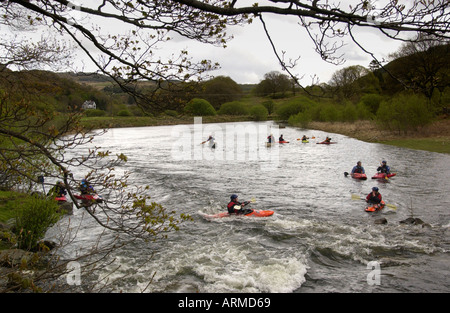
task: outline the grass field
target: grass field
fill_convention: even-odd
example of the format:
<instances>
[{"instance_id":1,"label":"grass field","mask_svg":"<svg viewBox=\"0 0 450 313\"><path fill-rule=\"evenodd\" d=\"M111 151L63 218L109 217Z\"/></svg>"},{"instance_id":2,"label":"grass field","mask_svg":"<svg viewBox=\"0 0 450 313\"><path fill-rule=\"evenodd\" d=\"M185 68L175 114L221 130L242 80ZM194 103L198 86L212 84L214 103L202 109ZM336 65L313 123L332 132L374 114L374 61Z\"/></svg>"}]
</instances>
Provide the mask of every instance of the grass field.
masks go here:
<instances>
[{"instance_id":1,"label":"grass field","mask_svg":"<svg viewBox=\"0 0 450 313\"><path fill-rule=\"evenodd\" d=\"M436 138L423 138L407 139L389 140L381 143L412 149L429 151L441 153L445 153L450 154L450 137L438 137Z\"/></svg>"}]
</instances>

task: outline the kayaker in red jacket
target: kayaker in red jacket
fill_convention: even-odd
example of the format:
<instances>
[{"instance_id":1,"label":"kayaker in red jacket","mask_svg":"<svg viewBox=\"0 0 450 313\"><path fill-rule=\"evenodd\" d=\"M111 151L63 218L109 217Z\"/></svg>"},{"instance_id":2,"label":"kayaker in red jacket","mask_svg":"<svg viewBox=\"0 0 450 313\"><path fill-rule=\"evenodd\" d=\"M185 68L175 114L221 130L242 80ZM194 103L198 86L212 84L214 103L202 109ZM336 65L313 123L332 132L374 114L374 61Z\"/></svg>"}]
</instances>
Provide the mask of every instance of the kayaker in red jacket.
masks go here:
<instances>
[{"instance_id":1,"label":"kayaker in red jacket","mask_svg":"<svg viewBox=\"0 0 450 313\"><path fill-rule=\"evenodd\" d=\"M369 193L366 198L366 202L371 203L378 204L382 201L382 197L380 193L379 192L379 188L377 187L373 187L372 190L373 191Z\"/></svg>"},{"instance_id":2,"label":"kayaker in red jacket","mask_svg":"<svg viewBox=\"0 0 450 313\"><path fill-rule=\"evenodd\" d=\"M233 214L245 214L250 210L251 212L251 209L244 209L243 207L248 204L250 203L250 201L246 201L242 203L238 201L238 196L235 194L234 194L230 196L231 200L227 205L228 213Z\"/></svg>"}]
</instances>

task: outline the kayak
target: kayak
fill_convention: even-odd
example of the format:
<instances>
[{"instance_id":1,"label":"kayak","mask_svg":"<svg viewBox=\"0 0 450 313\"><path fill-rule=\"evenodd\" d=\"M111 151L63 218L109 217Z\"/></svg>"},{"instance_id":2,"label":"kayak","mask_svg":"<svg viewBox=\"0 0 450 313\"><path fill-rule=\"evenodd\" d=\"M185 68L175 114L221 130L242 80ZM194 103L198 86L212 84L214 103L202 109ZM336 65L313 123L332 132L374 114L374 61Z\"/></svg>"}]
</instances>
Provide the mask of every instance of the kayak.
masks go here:
<instances>
[{"instance_id":1,"label":"kayak","mask_svg":"<svg viewBox=\"0 0 450 313\"><path fill-rule=\"evenodd\" d=\"M247 214L231 214L227 212L224 212L212 215L204 215L204 217L209 218L220 218L234 216L256 217L266 217L270 216L274 214L274 211L268 210L251 210L253 211Z\"/></svg>"},{"instance_id":2,"label":"kayak","mask_svg":"<svg viewBox=\"0 0 450 313\"><path fill-rule=\"evenodd\" d=\"M302 140L302 143L309 143L309 140Z\"/></svg>"},{"instance_id":3,"label":"kayak","mask_svg":"<svg viewBox=\"0 0 450 313\"><path fill-rule=\"evenodd\" d=\"M381 204L371 204L371 206L369 206L364 210L367 212L374 212L379 211L383 209L385 205L385 203L383 200L379 203Z\"/></svg>"},{"instance_id":4,"label":"kayak","mask_svg":"<svg viewBox=\"0 0 450 313\"><path fill-rule=\"evenodd\" d=\"M372 175L372 179L383 179L392 177L396 175L396 173L388 173L390 174L382 173L376 173L373 177Z\"/></svg>"},{"instance_id":5,"label":"kayak","mask_svg":"<svg viewBox=\"0 0 450 313\"><path fill-rule=\"evenodd\" d=\"M328 142L322 141L324 142L319 142L316 144L335 144L338 142Z\"/></svg>"},{"instance_id":6,"label":"kayak","mask_svg":"<svg viewBox=\"0 0 450 313\"><path fill-rule=\"evenodd\" d=\"M266 142L266 147L271 147L272 145L272 143Z\"/></svg>"},{"instance_id":7,"label":"kayak","mask_svg":"<svg viewBox=\"0 0 450 313\"><path fill-rule=\"evenodd\" d=\"M355 173L351 174L351 177L355 179L365 180L367 179L367 175L362 173Z\"/></svg>"},{"instance_id":8,"label":"kayak","mask_svg":"<svg viewBox=\"0 0 450 313\"><path fill-rule=\"evenodd\" d=\"M103 202L103 197L97 194L76 194L73 196L77 199L82 200L95 202L99 203Z\"/></svg>"},{"instance_id":9,"label":"kayak","mask_svg":"<svg viewBox=\"0 0 450 313\"><path fill-rule=\"evenodd\" d=\"M68 201L67 200L66 198L65 195L60 195L62 196L55 197L55 201L62 202Z\"/></svg>"},{"instance_id":10,"label":"kayak","mask_svg":"<svg viewBox=\"0 0 450 313\"><path fill-rule=\"evenodd\" d=\"M282 144L285 143L289 143L289 141L279 141L277 142Z\"/></svg>"}]
</instances>

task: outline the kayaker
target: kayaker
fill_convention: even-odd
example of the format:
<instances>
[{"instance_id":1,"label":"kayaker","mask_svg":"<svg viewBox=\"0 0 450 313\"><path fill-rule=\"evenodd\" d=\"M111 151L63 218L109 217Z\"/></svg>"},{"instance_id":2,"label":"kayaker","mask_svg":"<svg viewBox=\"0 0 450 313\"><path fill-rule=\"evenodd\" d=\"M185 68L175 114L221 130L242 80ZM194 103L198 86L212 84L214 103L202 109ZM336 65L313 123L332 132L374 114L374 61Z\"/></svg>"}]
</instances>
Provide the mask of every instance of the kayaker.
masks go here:
<instances>
[{"instance_id":1,"label":"kayaker","mask_svg":"<svg viewBox=\"0 0 450 313\"><path fill-rule=\"evenodd\" d=\"M310 138L305 135L304 134L301 140L304 141L308 140Z\"/></svg>"},{"instance_id":2,"label":"kayaker","mask_svg":"<svg viewBox=\"0 0 450 313\"><path fill-rule=\"evenodd\" d=\"M238 195L234 194L232 194L230 198L232 200L227 204L228 213L233 214L245 214L249 213L249 210L251 211L251 209L245 209L243 207L248 204L250 203L250 201L246 201L242 203L238 201Z\"/></svg>"},{"instance_id":3,"label":"kayaker","mask_svg":"<svg viewBox=\"0 0 450 313\"><path fill-rule=\"evenodd\" d=\"M376 211L381 210L384 206L384 202L382 201L382 197L380 193L379 192L379 188L377 187L373 187L371 192L367 195L366 200L367 203L372 204Z\"/></svg>"},{"instance_id":4,"label":"kayaker","mask_svg":"<svg viewBox=\"0 0 450 313\"><path fill-rule=\"evenodd\" d=\"M380 193L379 192L379 188L377 187L373 187L371 192L367 195L366 200L366 202L371 203L378 204L382 201L382 197Z\"/></svg>"},{"instance_id":5,"label":"kayaker","mask_svg":"<svg viewBox=\"0 0 450 313\"><path fill-rule=\"evenodd\" d=\"M49 191L47 195L49 196L52 195L56 197L61 197L66 195L67 193L67 192L64 186L63 182L59 181L58 181L55 186L52 187Z\"/></svg>"},{"instance_id":6,"label":"kayaker","mask_svg":"<svg viewBox=\"0 0 450 313\"><path fill-rule=\"evenodd\" d=\"M80 190L81 194L89 194L94 193L94 189L93 188L90 184L86 179L82 179L80 186Z\"/></svg>"},{"instance_id":7,"label":"kayaker","mask_svg":"<svg viewBox=\"0 0 450 313\"><path fill-rule=\"evenodd\" d=\"M284 136L282 134L279 138L279 142L283 142L286 140L282 137Z\"/></svg>"},{"instance_id":8,"label":"kayaker","mask_svg":"<svg viewBox=\"0 0 450 313\"><path fill-rule=\"evenodd\" d=\"M353 167L351 174L358 173L365 174L365 171L361 164L361 161L358 161L356 166Z\"/></svg>"},{"instance_id":9,"label":"kayaker","mask_svg":"<svg viewBox=\"0 0 450 313\"><path fill-rule=\"evenodd\" d=\"M211 135L209 135L208 139L202 142L202 144L207 143L205 142L209 142L210 149L211 148L215 148L215 138Z\"/></svg>"},{"instance_id":10,"label":"kayaker","mask_svg":"<svg viewBox=\"0 0 450 313\"><path fill-rule=\"evenodd\" d=\"M268 139L268 143L270 143L274 142L274 139L273 134L271 134L266 138Z\"/></svg>"},{"instance_id":11,"label":"kayaker","mask_svg":"<svg viewBox=\"0 0 450 313\"><path fill-rule=\"evenodd\" d=\"M380 167L377 168L377 171L381 173L389 174L390 172L390 168L391 167L387 166L387 162L384 160L383 160Z\"/></svg>"},{"instance_id":12,"label":"kayaker","mask_svg":"<svg viewBox=\"0 0 450 313\"><path fill-rule=\"evenodd\" d=\"M327 136L325 140L324 139L324 143L330 143L331 142L331 138Z\"/></svg>"}]
</instances>

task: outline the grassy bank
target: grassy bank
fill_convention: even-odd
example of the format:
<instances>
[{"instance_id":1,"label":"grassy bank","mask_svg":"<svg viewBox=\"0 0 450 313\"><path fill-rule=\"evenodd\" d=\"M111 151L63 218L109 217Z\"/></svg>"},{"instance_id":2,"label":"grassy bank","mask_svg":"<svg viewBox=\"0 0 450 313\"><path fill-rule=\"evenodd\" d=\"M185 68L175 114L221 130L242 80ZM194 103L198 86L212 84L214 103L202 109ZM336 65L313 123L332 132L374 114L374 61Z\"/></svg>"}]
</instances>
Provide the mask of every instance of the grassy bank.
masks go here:
<instances>
[{"instance_id":1,"label":"grassy bank","mask_svg":"<svg viewBox=\"0 0 450 313\"><path fill-rule=\"evenodd\" d=\"M427 126L415 131L410 131L407 133L390 131L379 127L374 122L366 121L361 121L353 123L345 123L339 122L333 123L315 122L311 122L308 128L320 130L332 133L337 133L368 142L373 142L413 149L450 154L450 119L440 119Z\"/></svg>"},{"instance_id":2,"label":"grassy bank","mask_svg":"<svg viewBox=\"0 0 450 313\"><path fill-rule=\"evenodd\" d=\"M314 129L332 133L337 133L368 142L374 142L398 146L408 148L450 154L450 119L440 119L428 126L413 132L401 133L382 129L373 122L369 121L360 121L353 123L336 122L332 123L326 122L311 122L307 128ZM87 127L101 128L134 127L185 124L192 124L195 119L191 116L174 117L170 116L163 116L161 117L91 117L82 119L82 123ZM246 121L250 120L250 116L226 116L218 115L216 116L206 116L202 118L202 123L217 123Z\"/></svg>"},{"instance_id":3,"label":"grassy bank","mask_svg":"<svg viewBox=\"0 0 450 313\"><path fill-rule=\"evenodd\" d=\"M173 116L150 117L145 116L137 117L86 117L81 120L82 125L89 128L107 128L130 127L157 126L167 125L188 124L194 123L194 117L190 116L172 117ZM215 116L206 116L202 117L202 123L218 123L231 122L246 121L250 120L250 116L230 116L219 115Z\"/></svg>"}]
</instances>

